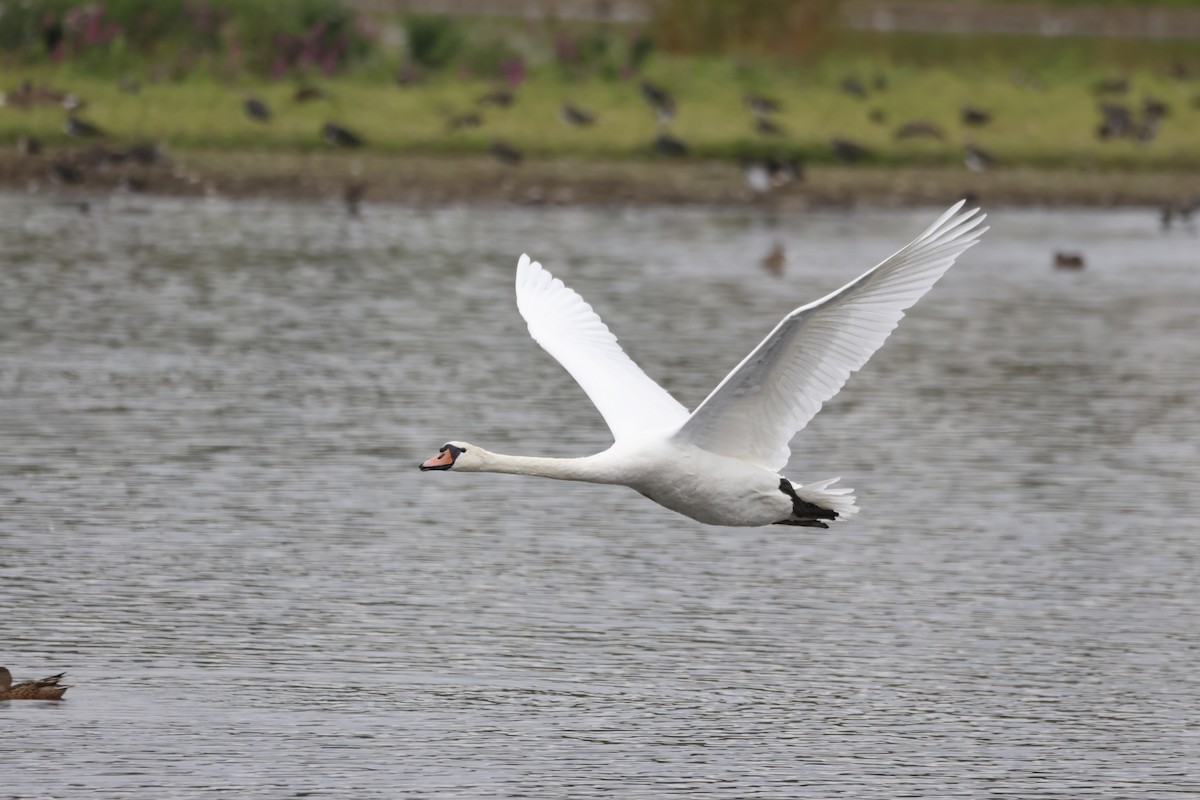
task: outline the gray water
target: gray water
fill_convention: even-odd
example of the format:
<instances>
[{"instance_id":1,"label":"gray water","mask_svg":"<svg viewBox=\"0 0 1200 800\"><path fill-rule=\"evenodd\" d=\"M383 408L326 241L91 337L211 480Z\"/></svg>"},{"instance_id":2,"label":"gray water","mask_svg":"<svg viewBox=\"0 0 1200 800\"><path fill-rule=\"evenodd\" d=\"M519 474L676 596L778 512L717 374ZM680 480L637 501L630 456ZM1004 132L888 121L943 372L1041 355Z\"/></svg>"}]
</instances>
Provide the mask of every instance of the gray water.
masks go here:
<instances>
[{"instance_id":1,"label":"gray water","mask_svg":"<svg viewBox=\"0 0 1200 800\"><path fill-rule=\"evenodd\" d=\"M998 212L987 235L913 311L884 348L795 440L789 474L801 482L839 475L860 494L861 516L832 530L706 528L623 489L502 476L419 473L414 466L451 438L506 452L575 456L607 447L607 430L579 388L526 334L511 295L516 258L527 249L589 300L645 370L692 406L789 310L837 287L921 232L938 210L816 213L773 221L746 210L544 210L370 207L355 221L332 205L178 200L99 200L87 214L49 199L0 194L0 659L21 679L67 670L73 687L64 703L0 703L0 797L290 797L1165 798L1200 794L1200 568L1195 550L1200 509L1200 237L1160 232L1150 212ZM779 280L756 264L777 240L792 262ZM1082 273L1050 268L1054 248L1085 251Z\"/></svg>"}]
</instances>

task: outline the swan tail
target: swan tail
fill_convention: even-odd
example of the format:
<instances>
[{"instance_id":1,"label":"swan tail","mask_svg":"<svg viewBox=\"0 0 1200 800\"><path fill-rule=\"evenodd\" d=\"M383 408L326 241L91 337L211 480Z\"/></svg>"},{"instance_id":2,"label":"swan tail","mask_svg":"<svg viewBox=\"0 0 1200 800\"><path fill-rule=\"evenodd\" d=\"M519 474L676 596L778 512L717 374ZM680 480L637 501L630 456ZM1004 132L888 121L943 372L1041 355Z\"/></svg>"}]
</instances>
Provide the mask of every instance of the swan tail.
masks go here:
<instances>
[{"instance_id":1,"label":"swan tail","mask_svg":"<svg viewBox=\"0 0 1200 800\"><path fill-rule=\"evenodd\" d=\"M852 517L859 511L853 489L846 487L834 486L841 478L833 478L795 486L796 496L802 501L836 513L836 521L845 521Z\"/></svg>"},{"instance_id":2,"label":"swan tail","mask_svg":"<svg viewBox=\"0 0 1200 800\"><path fill-rule=\"evenodd\" d=\"M792 511L789 517L775 524L809 527L828 528L830 522L849 519L858 511L852 489L843 487L831 488L840 478L834 478L803 485L794 485L786 478L781 478L779 489L792 500Z\"/></svg>"}]
</instances>

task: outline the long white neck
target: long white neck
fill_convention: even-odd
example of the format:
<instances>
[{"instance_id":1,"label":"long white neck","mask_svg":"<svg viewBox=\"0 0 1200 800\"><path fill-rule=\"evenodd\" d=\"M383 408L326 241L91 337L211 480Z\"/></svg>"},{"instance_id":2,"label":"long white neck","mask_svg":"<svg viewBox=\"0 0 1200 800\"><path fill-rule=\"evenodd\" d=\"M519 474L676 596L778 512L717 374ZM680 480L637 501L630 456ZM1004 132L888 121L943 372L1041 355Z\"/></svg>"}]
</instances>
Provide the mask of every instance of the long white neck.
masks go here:
<instances>
[{"instance_id":1,"label":"long white neck","mask_svg":"<svg viewBox=\"0 0 1200 800\"><path fill-rule=\"evenodd\" d=\"M563 480L582 481L597 483L618 483L622 482L606 466L600 454L579 458L556 458L517 456L494 453L477 448L478 457L462 467L466 471L490 472L533 476Z\"/></svg>"}]
</instances>

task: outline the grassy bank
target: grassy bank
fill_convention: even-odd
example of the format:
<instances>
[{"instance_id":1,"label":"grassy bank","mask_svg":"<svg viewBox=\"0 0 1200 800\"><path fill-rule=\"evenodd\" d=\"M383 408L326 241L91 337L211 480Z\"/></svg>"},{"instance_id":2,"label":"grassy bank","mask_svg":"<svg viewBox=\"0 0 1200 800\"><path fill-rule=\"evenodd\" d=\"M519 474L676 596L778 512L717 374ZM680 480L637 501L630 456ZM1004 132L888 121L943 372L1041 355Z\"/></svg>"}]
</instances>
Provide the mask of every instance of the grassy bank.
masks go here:
<instances>
[{"instance_id":1,"label":"grassy bank","mask_svg":"<svg viewBox=\"0 0 1200 800\"><path fill-rule=\"evenodd\" d=\"M701 159L735 159L750 153L794 154L816 163L834 161L827 142L833 137L849 137L869 149L868 162L896 165L948 165L960 163L963 143L973 141L1006 165L1114 169L1200 169L1200 108L1196 105L1200 84L1149 71L1134 72L1125 103L1136 111L1147 97L1161 100L1170 108L1151 142L1122 138L1102 142L1096 134L1099 117L1092 87L1107 71L1016 75L999 62L976 64L971 70L915 65L863 56L826 59L808 68L687 57L656 57L646 65L645 76L673 91L679 112L669 129ZM493 82L440 74L408 88L360 75L316 82L325 97L305 103L295 102L296 82L192 75L181 81L142 82L137 94L120 90L117 81L67 67L38 67L8 73L9 91L22 79L81 97L87 104L81 115L104 130L113 142L156 139L173 149L308 151L324 147L318 132L325 121L336 121L361 134L369 149L384 153L481 154L499 137L536 157L645 158L659 126L633 80L567 80L551 69L535 69L515 92L511 108L479 107L477 100L496 86ZM0 141L9 144L31 135L54 147L71 141L62 130L65 111L48 103L30 108L0 107ZM772 118L783 134L757 134L742 97L749 89L778 99L783 108ZM595 114L596 124L576 129L558 120L558 109L566 101ZM943 137L896 138L899 125L924 119L941 130ZM266 101L274 113L267 123L249 119L242 103L251 94ZM987 110L993 119L983 127L967 128L958 117L964 104ZM849 75L870 87L881 77L887 87L859 99L840 88ZM467 111L480 114L481 126L452 131L450 119Z\"/></svg>"},{"instance_id":2,"label":"grassy bank","mask_svg":"<svg viewBox=\"0 0 1200 800\"><path fill-rule=\"evenodd\" d=\"M372 33L358 52L348 48L333 69L316 68L299 50L280 72L216 47L136 55L112 42L67 58L5 56L1 89L10 93L0 112L0 146L36 139L47 161L101 142L111 148L148 140L159 142L178 160L190 153L300 155L331 151L319 131L332 121L361 135L366 156L485 156L498 139L516 147L528 161L641 164L671 160L651 150L652 139L665 131L688 146L684 161L735 164L748 156L798 157L813 167L839 163L829 143L839 136L866 148L858 168L903 168L965 174L964 145L980 146L1007 175L1033 169L1062 173L1200 174L1200 51L1193 42L1025 37L855 33L826 29L800 42L788 58L747 51L705 55L668 51L636 29L549 21L462 20L426 27L425 40L405 39L402 19L383 19L364 27L357 19L344 23ZM80 140L63 131L67 111L59 101L18 103L22 82L81 99L78 115L104 131L98 139ZM1147 136L1097 137L1101 103L1124 107L1140 131L1148 101L1167 109ZM646 79L672 92L677 112L668 125L660 122L638 89ZM777 132L763 133L744 102L748 91L778 100L781 108L768 116ZM558 118L564 102L584 110L596 118L589 126L569 126ZM272 112L269 121L250 119L243 107L250 96L264 101ZM515 101L506 107L479 102L496 88L511 91ZM1125 91L1099 96L1097 85L1114 77L1127 80ZM989 114L986 124L970 126L960 116L967 105ZM301 85L320 90L316 99L300 102L295 95ZM899 136L906 123L919 123L923 135ZM474 114L479 125L453 125ZM312 45L317 56L335 44ZM301 30L296 41L317 41Z\"/></svg>"}]
</instances>

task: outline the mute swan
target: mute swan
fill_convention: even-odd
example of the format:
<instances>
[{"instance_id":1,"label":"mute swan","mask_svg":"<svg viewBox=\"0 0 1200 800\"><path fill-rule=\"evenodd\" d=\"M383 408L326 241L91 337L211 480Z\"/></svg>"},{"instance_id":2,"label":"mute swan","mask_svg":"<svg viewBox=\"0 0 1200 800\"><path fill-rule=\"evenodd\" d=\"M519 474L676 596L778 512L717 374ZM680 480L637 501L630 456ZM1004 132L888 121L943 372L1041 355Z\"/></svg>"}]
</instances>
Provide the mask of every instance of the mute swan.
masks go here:
<instances>
[{"instance_id":1,"label":"mute swan","mask_svg":"<svg viewBox=\"0 0 1200 800\"><path fill-rule=\"evenodd\" d=\"M882 344L908 310L986 230L979 209L961 212L961 200L909 245L836 292L789 313L692 413L649 377L623 352L614 336L584 299L523 254L516 272L517 305L534 340L559 361L578 382L605 419L616 441L608 450L583 458L547 458L501 455L462 441L448 442L419 469L507 473L629 486L662 506L704 523L730 526L791 525L826 528L829 521L848 519L858 511L851 488L834 487L837 478L800 485L779 474L790 457L789 442Z\"/></svg>"}]
</instances>

